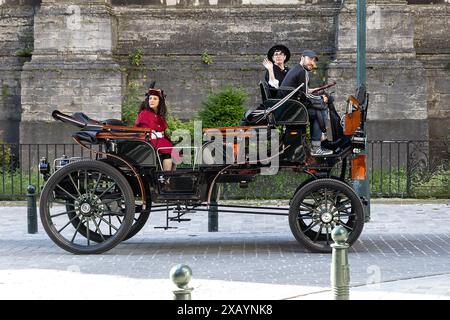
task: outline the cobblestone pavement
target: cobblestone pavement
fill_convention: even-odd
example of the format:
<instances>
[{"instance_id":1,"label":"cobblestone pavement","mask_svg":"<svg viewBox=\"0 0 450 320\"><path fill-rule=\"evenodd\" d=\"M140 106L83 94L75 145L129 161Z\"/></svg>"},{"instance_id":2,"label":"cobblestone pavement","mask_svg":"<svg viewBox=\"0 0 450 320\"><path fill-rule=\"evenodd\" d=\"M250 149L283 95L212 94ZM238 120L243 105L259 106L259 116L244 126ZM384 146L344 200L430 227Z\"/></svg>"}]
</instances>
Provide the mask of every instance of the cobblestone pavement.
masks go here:
<instances>
[{"instance_id":1,"label":"cobblestone pavement","mask_svg":"<svg viewBox=\"0 0 450 320\"><path fill-rule=\"evenodd\" d=\"M219 219L219 233L207 233L207 212L193 213L190 217L193 221L177 224L178 229L163 230L153 228L164 224L165 216L161 213L152 214L146 227L137 235L103 255L78 256L66 252L53 244L39 224L39 233L34 235L27 234L26 207L0 207L0 298L87 298L98 294L94 291L85 292L85 283L96 284L92 287L103 286L106 297L119 298L170 299L170 292L173 288L168 278L169 269L177 263L189 264L194 274L193 284L197 299L326 299L330 297L330 267L331 255L311 253L298 244L291 233L286 217L222 213ZM372 220L366 224L360 238L351 248L349 254L352 298L366 299L419 299L427 298L450 299L450 203L443 202L428 204L372 204Z\"/></svg>"}]
</instances>

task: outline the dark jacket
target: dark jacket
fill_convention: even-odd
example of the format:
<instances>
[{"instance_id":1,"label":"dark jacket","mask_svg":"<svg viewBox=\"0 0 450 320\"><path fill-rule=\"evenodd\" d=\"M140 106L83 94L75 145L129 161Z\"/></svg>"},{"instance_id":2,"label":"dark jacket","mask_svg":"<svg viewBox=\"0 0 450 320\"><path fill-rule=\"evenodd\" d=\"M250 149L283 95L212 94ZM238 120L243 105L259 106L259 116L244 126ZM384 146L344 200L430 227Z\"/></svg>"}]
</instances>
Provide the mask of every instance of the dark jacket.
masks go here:
<instances>
[{"instance_id":1,"label":"dark jacket","mask_svg":"<svg viewBox=\"0 0 450 320\"><path fill-rule=\"evenodd\" d=\"M299 90L300 93L296 95L297 99L304 103L308 106L311 106L317 109L324 109L325 107L321 96L316 96L312 94L308 93L309 83L309 73L301 64L297 64L289 70L280 86L283 87L287 87L296 88L302 84L306 84ZM289 94L289 91L279 90L276 98L282 98Z\"/></svg>"},{"instance_id":2,"label":"dark jacket","mask_svg":"<svg viewBox=\"0 0 450 320\"><path fill-rule=\"evenodd\" d=\"M276 80L277 79L279 82L279 86L282 83L285 77L289 70L288 66L283 69L285 70L281 70L278 66L274 64L273 67L274 75ZM268 70L266 70L265 76L265 80L268 84L269 82L269 74Z\"/></svg>"}]
</instances>

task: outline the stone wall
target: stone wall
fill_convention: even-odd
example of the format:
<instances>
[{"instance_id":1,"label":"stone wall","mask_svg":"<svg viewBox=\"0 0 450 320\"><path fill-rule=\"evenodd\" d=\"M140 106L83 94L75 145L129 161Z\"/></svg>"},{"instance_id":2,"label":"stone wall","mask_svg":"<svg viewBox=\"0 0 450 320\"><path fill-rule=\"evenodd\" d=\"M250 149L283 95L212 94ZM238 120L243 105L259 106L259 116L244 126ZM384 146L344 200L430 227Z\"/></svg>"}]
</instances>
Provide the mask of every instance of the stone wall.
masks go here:
<instances>
[{"instance_id":1,"label":"stone wall","mask_svg":"<svg viewBox=\"0 0 450 320\"><path fill-rule=\"evenodd\" d=\"M19 133L19 125L21 118L21 72L24 62L28 60L33 48L33 23L35 12L35 8L31 3L19 5L15 5L11 4L7 6L6 5L0 6L0 141L11 142L17 142Z\"/></svg>"},{"instance_id":2,"label":"stone wall","mask_svg":"<svg viewBox=\"0 0 450 320\"><path fill-rule=\"evenodd\" d=\"M446 138L450 137L450 38L449 34L450 28L450 5L440 4L429 6L411 6L414 18L414 44L417 54L417 59L421 61L425 69L425 73L423 76L426 80L428 116L430 137L437 137Z\"/></svg>"},{"instance_id":3,"label":"stone wall","mask_svg":"<svg viewBox=\"0 0 450 320\"><path fill-rule=\"evenodd\" d=\"M56 108L68 112L82 111L94 118L118 118L129 80L139 82L142 92L152 79L168 93L168 102L176 117L187 119L197 112L207 94L226 85L241 87L249 94L248 108L253 108L260 102L258 83L265 73L261 63L269 47L276 43L286 44L292 51L290 65L297 63L304 48L311 48L321 53L321 73L328 72L329 77L337 80L336 97L341 109L347 96L355 92L356 0L346 0L341 8L341 1L327 0L281 0L276 7L268 0L42 0L0 0L0 81L2 92L0 99L0 123L10 135L2 135L9 141L18 141L18 122L21 121L20 142L70 142L66 128L50 119L51 111ZM401 1L368 0L367 65L367 84L371 94L369 131L371 139L421 139L443 137L449 129L450 61L450 5L441 1L438 5L412 4L420 1ZM140 48L145 53L139 66L131 66L128 56ZM17 50L30 47L35 30L33 59L17 56ZM208 65L201 60L205 51L213 62Z\"/></svg>"},{"instance_id":4,"label":"stone wall","mask_svg":"<svg viewBox=\"0 0 450 320\"><path fill-rule=\"evenodd\" d=\"M422 63L416 59L416 53L414 45L414 21L411 9L403 0L383 1L377 1L368 1L367 14L367 88L370 95L368 133L369 139L378 139L382 140L399 139L409 140L429 138L427 118L428 114L426 100L427 87L424 80L416 75L426 73ZM337 59L330 66L329 77L338 81L337 93L338 109L343 110L347 96L355 93L356 81L356 0L345 2L339 16Z\"/></svg>"},{"instance_id":5,"label":"stone wall","mask_svg":"<svg viewBox=\"0 0 450 320\"><path fill-rule=\"evenodd\" d=\"M22 116L20 138L20 143L29 143L42 136L42 140L51 143L61 142L61 137L65 137L64 141L70 141L70 135L63 133L60 124L52 121L51 114L54 109L69 113L77 111L83 112L97 119L120 118L122 99L122 75L120 67L113 59L112 52L116 44L116 20L112 12L112 8L103 1L99 0L81 1L63 1L43 0L41 7L35 18L35 40L32 60L24 66L22 74ZM45 137L44 131L51 132L49 136Z\"/></svg>"},{"instance_id":6,"label":"stone wall","mask_svg":"<svg viewBox=\"0 0 450 320\"><path fill-rule=\"evenodd\" d=\"M291 6L267 7L242 7L220 8L214 6L193 8L149 8L144 6L136 7L118 7L114 9L118 17L119 31L116 57L122 58L122 65L126 66L131 49L142 49L144 53L140 78L144 90L144 82L156 80L158 86L164 87L168 95L168 102L177 116L186 119L199 110L202 101L208 93L228 85L244 88L249 94L248 107L253 108L258 104L260 99L258 83L264 76L262 61L267 50L275 43L285 43L292 51L291 65L299 61L301 49L312 48L323 54L330 55L335 51L335 20L339 9L333 0L326 3ZM207 52L212 59L212 63L208 65L202 62L202 52Z\"/></svg>"}]
</instances>

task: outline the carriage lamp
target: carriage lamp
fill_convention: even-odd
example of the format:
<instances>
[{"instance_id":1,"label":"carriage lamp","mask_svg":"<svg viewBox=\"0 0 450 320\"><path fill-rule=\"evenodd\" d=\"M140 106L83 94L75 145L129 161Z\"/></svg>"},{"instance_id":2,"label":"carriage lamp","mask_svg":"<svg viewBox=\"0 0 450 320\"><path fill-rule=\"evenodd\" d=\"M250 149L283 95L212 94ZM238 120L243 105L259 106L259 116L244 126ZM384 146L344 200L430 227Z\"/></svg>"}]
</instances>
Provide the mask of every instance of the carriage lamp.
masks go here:
<instances>
[{"instance_id":1,"label":"carriage lamp","mask_svg":"<svg viewBox=\"0 0 450 320\"><path fill-rule=\"evenodd\" d=\"M70 161L67 155L61 155L63 156L54 160L54 167L55 171L56 171L60 169L64 166L70 163Z\"/></svg>"},{"instance_id":2,"label":"carriage lamp","mask_svg":"<svg viewBox=\"0 0 450 320\"><path fill-rule=\"evenodd\" d=\"M367 155L358 155L351 160L351 172L352 180L364 180L366 177L367 168L366 165Z\"/></svg>"},{"instance_id":3,"label":"carriage lamp","mask_svg":"<svg viewBox=\"0 0 450 320\"><path fill-rule=\"evenodd\" d=\"M42 174L45 182L46 181L47 181L50 175L50 165L48 162L46 157L42 157L38 165L40 174Z\"/></svg>"},{"instance_id":4,"label":"carriage lamp","mask_svg":"<svg viewBox=\"0 0 450 320\"><path fill-rule=\"evenodd\" d=\"M69 160L67 156L68 155L63 155L60 161L60 165L61 167L66 165L69 164Z\"/></svg>"}]
</instances>

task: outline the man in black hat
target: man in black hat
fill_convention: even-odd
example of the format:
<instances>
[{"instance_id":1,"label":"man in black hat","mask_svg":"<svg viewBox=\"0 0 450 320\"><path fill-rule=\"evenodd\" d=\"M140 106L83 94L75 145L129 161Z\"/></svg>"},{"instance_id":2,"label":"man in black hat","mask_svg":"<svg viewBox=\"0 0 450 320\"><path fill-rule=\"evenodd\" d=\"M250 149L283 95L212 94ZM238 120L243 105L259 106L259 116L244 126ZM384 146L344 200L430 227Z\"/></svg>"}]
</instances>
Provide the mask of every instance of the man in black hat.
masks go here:
<instances>
[{"instance_id":1,"label":"man in black hat","mask_svg":"<svg viewBox=\"0 0 450 320\"><path fill-rule=\"evenodd\" d=\"M311 50L304 50L301 57L300 63L291 68L280 85L283 87L289 87L296 88L302 84L306 84L299 90L301 91L299 99L307 106L311 125L312 155L315 156L323 156L332 155L332 151L321 147L321 141L322 133L326 133L326 128L323 120L327 119L327 108L328 98L326 95L318 96L309 93L315 89L309 89L309 74L316 66L318 59L317 54ZM277 97L282 98L289 93L285 91L279 91Z\"/></svg>"},{"instance_id":2,"label":"man in black hat","mask_svg":"<svg viewBox=\"0 0 450 320\"><path fill-rule=\"evenodd\" d=\"M278 44L274 46L268 51L267 56L268 57L263 60L263 64L266 69L265 79L271 88L278 88L284 79L289 70L290 69L284 65L290 60L290 50L286 46Z\"/></svg>"}]
</instances>

